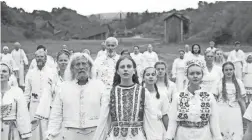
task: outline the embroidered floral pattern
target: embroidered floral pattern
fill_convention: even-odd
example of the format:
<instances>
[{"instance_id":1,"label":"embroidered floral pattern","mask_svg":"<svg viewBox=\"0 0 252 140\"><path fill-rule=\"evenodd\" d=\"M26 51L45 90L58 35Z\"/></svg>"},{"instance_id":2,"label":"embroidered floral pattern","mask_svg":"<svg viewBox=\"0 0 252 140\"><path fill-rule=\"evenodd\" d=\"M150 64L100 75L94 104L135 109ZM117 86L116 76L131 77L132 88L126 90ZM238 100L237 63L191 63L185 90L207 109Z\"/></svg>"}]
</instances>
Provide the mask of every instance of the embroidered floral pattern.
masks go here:
<instances>
[{"instance_id":1,"label":"embroidered floral pattern","mask_svg":"<svg viewBox=\"0 0 252 140\"><path fill-rule=\"evenodd\" d=\"M178 112L178 117L180 120L184 120L188 119L188 115L187 114L189 111L189 102L188 104L189 100L189 94L184 92L181 92L179 96L179 103L178 110L179 114Z\"/></svg>"},{"instance_id":2,"label":"embroidered floral pattern","mask_svg":"<svg viewBox=\"0 0 252 140\"><path fill-rule=\"evenodd\" d=\"M206 92L200 92L201 102L201 115L200 117L202 121L207 122L208 122L210 115L211 110L210 109L210 100L209 96L211 96Z\"/></svg>"},{"instance_id":3,"label":"embroidered floral pattern","mask_svg":"<svg viewBox=\"0 0 252 140\"><path fill-rule=\"evenodd\" d=\"M12 110L12 104L7 104L5 105L1 105L1 118L4 118L8 116Z\"/></svg>"},{"instance_id":4,"label":"embroidered floral pattern","mask_svg":"<svg viewBox=\"0 0 252 140\"><path fill-rule=\"evenodd\" d=\"M200 104L200 117L201 121L199 122L192 122L188 121L188 114L190 110L188 109L190 108L189 101L190 100L189 93L181 92L179 96L178 112L178 116L177 116L179 120L180 121L182 126L195 127L202 127L208 124L211 111L210 106L210 95L206 92L200 92L199 94L201 103Z\"/></svg>"},{"instance_id":5,"label":"embroidered floral pattern","mask_svg":"<svg viewBox=\"0 0 252 140\"><path fill-rule=\"evenodd\" d=\"M138 128L142 128L142 126L134 126L134 124L133 124L129 126L121 125L121 122L133 122L137 121L138 122L143 121L144 101L144 96L141 94L140 85L134 85L134 86L127 88L118 86L114 88L111 90L110 99L110 112L112 119L113 122L118 122L119 124L118 125L120 126L113 126L113 135L116 137L126 137L129 135L133 136L133 137L137 135L139 132Z\"/></svg>"}]
</instances>

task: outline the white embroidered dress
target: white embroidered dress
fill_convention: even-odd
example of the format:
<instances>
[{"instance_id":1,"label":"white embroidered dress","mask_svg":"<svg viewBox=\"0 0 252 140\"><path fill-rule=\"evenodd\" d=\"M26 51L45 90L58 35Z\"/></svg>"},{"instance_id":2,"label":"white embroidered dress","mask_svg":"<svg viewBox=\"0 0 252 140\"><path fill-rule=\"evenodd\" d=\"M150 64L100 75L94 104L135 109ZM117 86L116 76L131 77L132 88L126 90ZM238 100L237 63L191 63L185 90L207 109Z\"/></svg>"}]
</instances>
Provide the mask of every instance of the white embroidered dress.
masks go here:
<instances>
[{"instance_id":1,"label":"white embroidered dress","mask_svg":"<svg viewBox=\"0 0 252 140\"><path fill-rule=\"evenodd\" d=\"M20 135L22 140L22 138L27 138L31 137L31 127L29 114L26 101L24 97L23 92L19 87L11 87L11 89L6 92L3 97L0 101L1 107L1 115L0 119L2 128L1 135L1 139L4 140L20 140Z\"/></svg>"}]
</instances>

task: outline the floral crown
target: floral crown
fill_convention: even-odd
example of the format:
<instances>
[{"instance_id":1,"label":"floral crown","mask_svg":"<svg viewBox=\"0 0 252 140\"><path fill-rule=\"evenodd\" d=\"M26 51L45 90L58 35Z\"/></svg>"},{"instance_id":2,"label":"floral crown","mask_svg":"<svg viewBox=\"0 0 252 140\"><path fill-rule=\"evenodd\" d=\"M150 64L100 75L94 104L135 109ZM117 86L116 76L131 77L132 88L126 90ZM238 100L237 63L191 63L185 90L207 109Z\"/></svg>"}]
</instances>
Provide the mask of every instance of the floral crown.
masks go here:
<instances>
[{"instance_id":1,"label":"floral crown","mask_svg":"<svg viewBox=\"0 0 252 140\"><path fill-rule=\"evenodd\" d=\"M186 73L185 71L186 74L188 69L188 68L193 65L197 65L198 66L202 69L204 70L206 66L205 67L205 62L201 60L195 59L191 59L193 60L186 61L185 68Z\"/></svg>"}]
</instances>

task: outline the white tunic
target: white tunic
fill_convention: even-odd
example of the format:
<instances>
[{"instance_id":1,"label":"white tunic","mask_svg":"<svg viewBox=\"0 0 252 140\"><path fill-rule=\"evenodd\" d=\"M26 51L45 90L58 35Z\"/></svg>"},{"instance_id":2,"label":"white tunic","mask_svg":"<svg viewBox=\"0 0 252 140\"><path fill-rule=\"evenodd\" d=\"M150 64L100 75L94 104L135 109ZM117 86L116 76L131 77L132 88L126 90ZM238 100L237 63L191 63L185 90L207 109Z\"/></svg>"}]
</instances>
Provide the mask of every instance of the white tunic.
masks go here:
<instances>
[{"instance_id":1,"label":"white tunic","mask_svg":"<svg viewBox=\"0 0 252 140\"><path fill-rule=\"evenodd\" d=\"M47 56L47 60L45 65L49 66L51 68L56 69L57 65L54 60L53 57L52 57L48 55ZM30 65L29 70L34 68L38 66L37 65L36 59L33 59Z\"/></svg>"},{"instance_id":2,"label":"white tunic","mask_svg":"<svg viewBox=\"0 0 252 140\"><path fill-rule=\"evenodd\" d=\"M186 61L195 60L199 60L204 62L205 61L204 56L200 55L195 55L193 54L185 58Z\"/></svg>"},{"instance_id":3,"label":"white tunic","mask_svg":"<svg viewBox=\"0 0 252 140\"><path fill-rule=\"evenodd\" d=\"M185 87L186 80L185 71L185 59L176 58L173 63L172 70L172 77L175 78L176 78L176 87L178 91L183 91Z\"/></svg>"},{"instance_id":4,"label":"white tunic","mask_svg":"<svg viewBox=\"0 0 252 140\"><path fill-rule=\"evenodd\" d=\"M8 63L12 68L14 72L15 71L19 69L16 64L15 60L13 59L11 54L9 53L7 54L1 54L1 61L4 62Z\"/></svg>"},{"instance_id":5,"label":"white tunic","mask_svg":"<svg viewBox=\"0 0 252 140\"><path fill-rule=\"evenodd\" d=\"M11 52L13 59L14 59L19 70L19 74L18 72L19 76L18 74L19 82L20 86L24 86L24 80L25 80L24 76L25 78L24 73L24 65L28 65L28 60L25 53L23 49L15 50L15 49Z\"/></svg>"},{"instance_id":6,"label":"white tunic","mask_svg":"<svg viewBox=\"0 0 252 140\"><path fill-rule=\"evenodd\" d=\"M152 101L152 108L161 113L158 114L167 115L168 115L170 104L168 99L165 93L161 90L159 90L160 98L158 99L156 98L156 94L152 94L147 90L146 89L146 93L151 95ZM148 138L152 140L162 140L164 139L164 135L166 131L162 120L160 120L156 119L151 121L147 120L146 125L153 124L149 126L151 128L146 131L147 135L148 133Z\"/></svg>"},{"instance_id":7,"label":"white tunic","mask_svg":"<svg viewBox=\"0 0 252 140\"><path fill-rule=\"evenodd\" d=\"M155 63L159 61L159 59L157 53L153 51L152 52L146 51L143 53L143 58L145 63L144 64L144 68L150 67L154 67Z\"/></svg>"},{"instance_id":8,"label":"white tunic","mask_svg":"<svg viewBox=\"0 0 252 140\"><path fill-rule=\"evenodd\" d=\"M97 58L94 63L95 63L95 67L97 72L97 79L99 79L104 82L104 83L107 88L111 88L113 83L113 78L114 78L116 62L117 62L120 56L116 54L112 57L112 58L106 55L104 55L100 57Z\"/></svg>"},{"instance_id":9,"label":"white tunic","mask_svg":"<svg viewBox=\"0 0 252 140\"><path fill-rule=\"evenodd\" d=\"M168 81L168 87L164 86L157 85L158 89L159 90L163 93L166 94L169 101L171 103L173 99L177 96L177 91L176 84L174 82L170 81Z\"/></svg>"},{"instance_id":10,"label":"white tunic","mask_svg":"<svg viewBox=\"0 0 252 140\"><path fill-rule=\"evenodd\" d=\"M18 86L17 78L13 75L15 74L11 74L10 78L9 76L9 81L8 82L10 86Z\"/></svg>"},{"instance_id":11,"label":"white tunic","mask_svg":"<svg viewBox=\"0 0 252 140\"><path fill-rule=\"evenodd\" d=\"M242 79L242 72L243 66L245 63L245 53L241 50L235 51L237 50L234 50L230 52L228 56L227 61L229 61L233 62L235 66L235 70L236 78L241 79Z\"/></svg>"},{"instance_id":12,"label":"white tunic","mask_svg":"<svg viewBox=\"0 0 252 140\"><path fill-rule=\"evenodd\" d=\"M46 134L49 135L55 136L59 134L62 124L64 128L65 127L69 127L78 129L85 128L89 128L97 126L100 113L101 99L102 95L105 91L105 87L103 83L99 80L89 79L89 82L85 85L78 85L77 80L69 81L65 81L60 85L60 89L56 95L55 99L53 103L49 121L48 130ZM94 88L98 86L100 88Z\"/></svg>"},{"instance_id":13,"label":"white tunic","mask_svg":"<svg viewBox=\"0 0 252 140\"><path fill-rule=\"evenodd\" d=\"M192 51L187 51L189 52L185 52L184 57L184 59L190 58L192 56L190 55L194 55L190 52Z\"/></svg>"},{"instance_id":14,"label":"white tunic","mask_svg":"<svg viewBox=\"0 0 252 140\"><path fill-rule=\"evenodd\" d=\"M101 56L106 55L107 51L106 50L102 51L104 50L100 50L97 54L96 59Z\"/></svg>"},{"instance_id":15,"label":"white tunic","mask_svg":"<svg viewBox=\"0 0 252 140\"><path fill-rule=\"evenodd\" d=\"M222 70L221 67L214 65L213 66L213 67L211 71L209 71L206 67L206 70L203 77L202 82L202 83L201 87L207 91L211 92L213 89L221 79L223 76Z\"/></svg>"},{"instance_id":16,"label":"white tunic","mask_svg":"<svg viewBox=\"0 0 252 140\"><path fill-rule=\"evenodd\" d=\"M144 55L142 53L136 54L135 53L131 53L130 55L133 59L135 62L137 66L137 71L140 82L142 78L142 73L143 69L144 65L143 67L144 60L142 55Z\"/></svg>"},{"instance_id":17,"label":"white tunic","mask_svg":"<svg viewBox=\"0 0 252 140\"><path fill-rule=\"evenodd\" d=\"M28 72L26 76L25 89L24 96L25 94L26 100L29 104L30 103L29 107L30 115L32 121L36 120L36 118L41 118L41 116L37 116L36 113L37 110L41 99L46 92L52 92L45 89L50 89L48 88L49 84L50 86L54 85L55 81L55 75L56 75L52 69L46 66L44 66L40 71L37 67L30 70ZM47 125L48 121L46 120L40 120L38 124L33 128L32 135L32 139L43 139L44 137L44 133L47 129ZM44 106L44 108L42 109L48 110L50 109L50 105L48 106Z\"/></svg>"},{"instance_id":18,"label":"white tunic","mask_svg":"<svg viewBox=\"0 0 252 140\"><path fill-rule=\"evenodd\" d=\"M27 138L31 137L31 126L30 121L29 114L26 102L24 97L23 92L19 87L12 87L4 94L3 99L2 97L0 101L1 109L1 127L2 125L1 138L3 140L8 140L8 134L9 132L12 136L10 137L14 137L15 140L19 140L21 135L21 138ZM10 133L9 126L12 125L12 129ZM10 122L10 124L5 124L5 122Z\"/></svg>"}]
</instances>

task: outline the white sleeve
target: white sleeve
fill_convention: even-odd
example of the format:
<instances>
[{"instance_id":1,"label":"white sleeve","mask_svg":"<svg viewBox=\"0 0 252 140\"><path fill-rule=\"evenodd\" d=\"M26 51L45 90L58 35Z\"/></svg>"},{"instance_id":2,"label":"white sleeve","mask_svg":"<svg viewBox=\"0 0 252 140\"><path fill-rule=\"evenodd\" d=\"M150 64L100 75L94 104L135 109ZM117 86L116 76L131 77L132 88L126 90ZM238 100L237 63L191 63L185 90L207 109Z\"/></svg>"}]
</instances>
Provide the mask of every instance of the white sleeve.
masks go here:
<instances>
[{"instance_id":1,"label":"white sleeve","mask_svg":"<svg viewBox=\"0 0 252 140\"><path fill-rule=\"evenodd\" d=\"M210 117L210 127L212 134L213 138L216 140L222 140L222 138L219 125L219 120L218 107L217 103L215 99L212 94L210 94L211 102L211 107L212 113Z\"/></svg>"},{"instance_id":2,"label":"white sleeve","mask_svg":"<svg viewBox=\"0 0 252 140\"><path fill-rule=\"evenodd\" d=\"M33 59L30 65L29 69L32 69L36 67L36 63L35 59Z\"/></svg>"},{"instance_id":3,"label":"white sleeve","mask_svg":"<svg viewBox=\"0 0 252 140\"><path fill-rule=\"evenodd\" d=\"M28 71L28 72L25 79L25 88L24 95L27 102L28 104L30 102L31 96L31 89L32 91L31 82L32 82L31 79L32 72L30 71Z\"/></svg>"},{"instance_id":4,"label":"white sleeve","mask_svg":"<svg viewBox=\"0 0 252 140\"><path fill-rule=\"evenodd\" d=\"M56 96L52 105L51 113L50 114L48 127L48 131L46 132L47 136L49 135L56 136L60 133L61 125L62 127L63 115L63 103L61 97L61 87L58 93L56 93ZM62 86L65 84L60 85Z\"/></svg>"},{"instance_id":5,"label":"white sleeve","mask_svg":"<svg viewBox=\"0 0 252 140\"><path fill-rule=\"evenodd\" d=\"M22 90L18 88L18 90L16 94L15 92L16 96L17 110L17 128L20 133L21 137L22 138L26 138L31 137L31 126L30 115L28 111L27 104Z\"/></svg>"},{"instance_id":6,"label":"white sleeve","mask_svg":"<svg viewBox=\"0 0 252 140\"><path fill-rule=\"evenodd\" d=\"M177 63L177 59L175 59L172 66L172 78L176 78L176 73L177 73L176 69Z\"/></svg>"},{"instance_id":7,"label":"white sleeve","mask_svg":"<svg viewBox=\"0 0 252 140\"><path fill-rule=\"evenodd\" d=\"M175 98L172 102L169 114L169 124L168 129L166 133L166 136L165 137L169 139L171 139L175 138L175 136L178 124L177 126L177 112L178 112L177 108L178 102L178 98Z\"/></svg>"},{"instance_id":8,"label":"white sleeve","mask_svg":"<svg viewBox=\"0 0 252 140\"><path fill-rule=\"evenodd\" d=\"M28 65L28 60L26 55L24 51L25 50L22 50L23 60L25 65Z\"/></svg>"}]
</instances>

